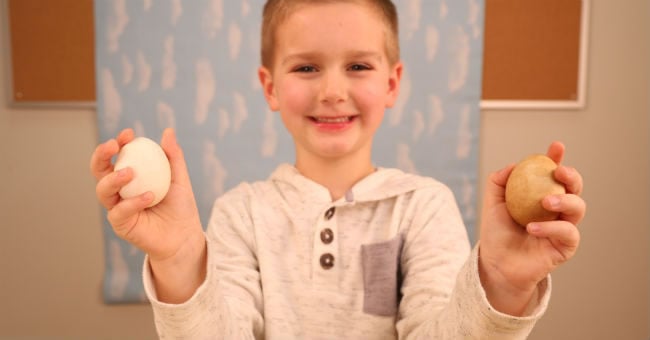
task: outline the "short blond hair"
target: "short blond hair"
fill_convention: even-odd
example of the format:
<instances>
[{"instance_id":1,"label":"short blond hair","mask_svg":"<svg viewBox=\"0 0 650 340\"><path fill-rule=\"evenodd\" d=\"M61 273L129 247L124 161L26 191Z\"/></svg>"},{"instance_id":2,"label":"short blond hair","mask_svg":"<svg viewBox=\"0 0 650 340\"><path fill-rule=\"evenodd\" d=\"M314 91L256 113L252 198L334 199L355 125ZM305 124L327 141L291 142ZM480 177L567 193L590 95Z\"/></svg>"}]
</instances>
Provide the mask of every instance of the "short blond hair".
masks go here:
<instances>
[{"instance_id":1,"label":"short blond hair","mask_svg":"<svg viewBox=\"0 0 650 340\"><path fill-rule=\"evenodd\" d=\"M340 3L340 2L355 3L367 5L374 9L386 25L387 29L386 33L385 50L389 63L392 65L399 61L400 55L399 49L398 18L396 7L391 0L267 0L264 6L261 34L261 64L271 70L272 69L274 56L274 47L276 44L276 33L278 28L300 5L315 4Z\"/></svg>"}]
</instances>

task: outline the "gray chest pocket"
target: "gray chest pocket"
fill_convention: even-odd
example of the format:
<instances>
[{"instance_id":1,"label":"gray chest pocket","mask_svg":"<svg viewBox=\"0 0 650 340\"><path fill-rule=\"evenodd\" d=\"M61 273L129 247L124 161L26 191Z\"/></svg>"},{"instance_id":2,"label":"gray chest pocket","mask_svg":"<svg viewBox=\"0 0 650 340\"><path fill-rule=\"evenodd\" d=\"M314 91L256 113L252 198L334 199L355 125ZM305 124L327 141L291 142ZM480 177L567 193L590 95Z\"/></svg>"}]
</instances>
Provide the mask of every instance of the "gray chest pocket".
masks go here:
<instances>
[{"instance_id":1,"label":"gray chest pocket","mask_svg":"<svg viewBox=\"0 0 650 340\"><path fill-rule=\"evenodd\" d=\"M399 267L401 251L403 243L402 235L398 235L394 238L384 242L362 245L362 257L364 288L364 312L370 314L381 316L393 316L397 314L399 299L400 279Z\"/></svg>"}]
</instances>

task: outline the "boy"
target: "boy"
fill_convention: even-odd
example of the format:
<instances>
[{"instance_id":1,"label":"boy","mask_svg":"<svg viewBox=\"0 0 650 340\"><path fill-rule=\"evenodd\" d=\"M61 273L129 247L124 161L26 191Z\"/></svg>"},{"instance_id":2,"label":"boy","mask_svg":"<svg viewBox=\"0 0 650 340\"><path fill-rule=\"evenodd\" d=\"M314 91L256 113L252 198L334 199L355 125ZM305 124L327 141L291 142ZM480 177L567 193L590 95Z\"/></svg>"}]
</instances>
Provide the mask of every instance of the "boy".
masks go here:
<instances>
[{"instance_id":1,"label":"boy","mask_svg":"<svg viewBox=\"0 0 650 340\"><path fill-rule=\"evenodd\" d=\"M130 129L97 148L90 163L97 180L97 194L116 233L147 253L144 274L145 289L153 307L158 333L164 338L377 339L409 338L434 339L485 338L494 339L524 339L546 308L550 293L549 272L574 255L580 239L576 226L585 214L585 204L579 196L583 181L577 171L560 165L554 176L567 187L568 194L544 198L545 208L562 213L559 221L529 224L526 229L515 224L505 210L504 189L512 165L491 176L485 189L480 242L471 253L466 232L451 191L437 181L389 169L375 168L371 161L372 138L387 107L391 107L397 98L402 71L397 40L397 16L390 0L327 1L268 0L264 10L260 79L269 108L279 112L295 143L296 165L281 165L267 181L241 185L216 200L206 233L202 230L182 152L171 129L164 132L161 144L172 165L172 183L167 196L157 207L144 209L153 198L151 193L122 201L117 193L134 176L130 168L114 172L110 160L134 135ZM559 163L565 151L560 143L550 145L548 155Z\"/></svg>"}]
</instances>

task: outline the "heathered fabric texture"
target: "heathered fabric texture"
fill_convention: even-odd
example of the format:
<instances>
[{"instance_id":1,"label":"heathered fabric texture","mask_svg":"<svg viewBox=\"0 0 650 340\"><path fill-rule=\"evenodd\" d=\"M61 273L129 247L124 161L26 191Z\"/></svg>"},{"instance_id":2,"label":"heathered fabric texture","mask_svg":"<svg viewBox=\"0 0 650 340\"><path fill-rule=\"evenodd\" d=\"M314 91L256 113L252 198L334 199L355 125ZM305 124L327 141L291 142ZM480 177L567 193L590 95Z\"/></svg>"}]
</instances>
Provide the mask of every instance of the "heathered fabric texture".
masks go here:
<instances>
[{"instance_id":1,"label":"heathered fabric texture","mask_svg":"<svg viewBox=\"0 0 650 340\"><path fill-rule=\"evenodd\" d=\"M396 169L379 169L359 182L342 198L333 203L327 189L301 175L292 165L281 165L267 181L241 184L215 201L207 230L208 264L206 280L184 304L172 305L158 302L146 259L143 273L146 293L152 304L159 336L165 339L394 339L524 339L544 312L550 295L550 277L540 283L537 296L531 303L528 316L514 317L497 312L488 303L478 275L478 244L470 254L468 237L452 193L446 186L432 179L404 173ZM335 236L320 238L324 229L330 229Z\"/></svg>"}]
</instances>

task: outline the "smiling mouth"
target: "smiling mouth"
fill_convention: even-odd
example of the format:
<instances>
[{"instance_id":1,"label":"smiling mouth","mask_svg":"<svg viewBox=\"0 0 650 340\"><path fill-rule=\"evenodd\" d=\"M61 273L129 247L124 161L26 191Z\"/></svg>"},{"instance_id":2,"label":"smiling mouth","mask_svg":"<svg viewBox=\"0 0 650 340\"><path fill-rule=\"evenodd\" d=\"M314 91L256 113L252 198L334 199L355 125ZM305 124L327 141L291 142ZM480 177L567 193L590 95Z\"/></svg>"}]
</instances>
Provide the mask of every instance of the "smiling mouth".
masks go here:
<instances>
[{"instance_id":1,"label":"smiling mouth","mask_svg":"<svg viewBox=\"0 0 650 340\"><path fill-rule=\"evenodd\" d=\"M313 121L317 123L326 124L342 124L347 123L353 120L357 116L350 116L328 117L320 117L310 116L309 118Z\"/></svg>"}]
</instances>

